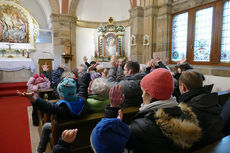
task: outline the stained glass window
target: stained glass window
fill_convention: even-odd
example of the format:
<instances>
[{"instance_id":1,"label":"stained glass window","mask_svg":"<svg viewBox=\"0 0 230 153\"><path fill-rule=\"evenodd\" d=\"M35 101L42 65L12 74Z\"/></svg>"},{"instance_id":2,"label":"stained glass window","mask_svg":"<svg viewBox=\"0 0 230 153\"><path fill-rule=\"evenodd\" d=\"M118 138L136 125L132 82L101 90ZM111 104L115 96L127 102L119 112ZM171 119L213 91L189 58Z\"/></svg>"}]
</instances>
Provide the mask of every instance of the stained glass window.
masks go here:
<instances>
[{"instance_id":1,"label":"stained glass window","mask_svg":"<svg viewBox=\"0 0 230 153\"><path fill-rule=\"evenodd\" d=\"M172 49L171 60L173 61L177 61L181 60L182 57L186 57L187 45L187 40L188 22L188 13L186 12L187 13L180 14L173 17L172 28Z\"/></svg>"},{"instance_id":2,"label":"stained glass window","mask_svg":"<svg viewBox=\"0 0 230 153\"><path fill-rule=\"evenodd\" d=\"M221 56L220 61L223 62L230 62L230 1L226 1L224 5L223 16L222 33L221 50Z\"/></svg>"},{"instance_id":3,"label":"stained glass window","mask_svg":"<svg viewBox=\"0 0 230 153\"><path fill-rule=\"evenodd\" d=\"M196 12L195 27L195 32L194 51L194 61L210 61L211 42L212 30L212 21L213 11L213 7L211 7L209 8L203 9Z\"/></svg>"}]
</instances>

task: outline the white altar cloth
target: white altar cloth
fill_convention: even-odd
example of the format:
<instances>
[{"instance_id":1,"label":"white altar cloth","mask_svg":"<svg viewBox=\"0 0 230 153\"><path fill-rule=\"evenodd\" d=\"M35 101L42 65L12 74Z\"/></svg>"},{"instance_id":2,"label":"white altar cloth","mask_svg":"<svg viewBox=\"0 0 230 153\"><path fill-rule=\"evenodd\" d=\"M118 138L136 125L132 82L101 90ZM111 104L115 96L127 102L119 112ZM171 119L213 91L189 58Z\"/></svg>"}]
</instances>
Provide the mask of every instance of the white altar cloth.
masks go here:
<instances>
[{"instance_id":1,"label":"white altar cloth","mask_svg":"<svg viewBox=\"0 0 230 153\"><path fill-rule=\"evenodd\" d=\"M17 71L23 69L30 69L32 73L34 71L35 67L34 63L31 59L23 58L0 58L0 70L5 71Z\"/></svg>"}]
</instances>

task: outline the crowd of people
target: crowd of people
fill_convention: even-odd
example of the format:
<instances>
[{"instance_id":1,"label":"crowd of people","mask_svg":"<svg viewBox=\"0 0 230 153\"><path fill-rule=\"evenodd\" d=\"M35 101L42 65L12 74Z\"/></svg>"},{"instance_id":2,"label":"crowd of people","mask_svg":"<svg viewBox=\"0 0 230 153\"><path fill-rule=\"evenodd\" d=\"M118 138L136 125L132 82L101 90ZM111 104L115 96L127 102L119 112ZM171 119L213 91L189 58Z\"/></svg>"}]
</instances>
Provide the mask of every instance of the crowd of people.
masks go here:
<instances>
[{"instance_id":1,"label":"crowd of people","mask_svg":"<svg viewBox=\"0 0 230 153\"><path fill-rule=\"evenodd\" d=\"M96 61L87 62L87 57L83 58L84 64L82 64L71 72L66 72L65 66L60 66L55 70L51 70L44 64L42 75L35 74L28 82L28 92L22 92L18 91L18 95L26 97L30 100L35 113L38 108L41 112L54 114L61 120L77 119L86 114L100 112L104 112L105 115L92 131L90 140L93 151L99 153L123 153L125 149L137 153L151 153L155 152L168 153L177 153L192 152L221 138L225 135L230 134L230 99L223 108L219 105L217 93L211 92L212 86L204 86L203 82L205 79L204 75L194 70L192 66L183 59L176 65L174 71L170 70L167 65L167 60L164 61L154 53L152 59L147 62L145 66L141 68L139 63L131 60L126 62L113 56L110 61L111 67L102 69ZM62 134L58 142L53 149L53 153L71 153L71 144L76 138L77 133L82 132L75 129L66 129ZM51 133L51 123L45 123L43 126L39 144L37 150L38 153L45 152ZM132 124L128 125L122 122L122 108L133 107L139 107L139 110L133 118ZM48 102L38 96L38 90L47 89L51 87L53 90L53 97L60 100L55 104ZM35 120L36 116L32 119Z\"/></svg>"}]
</instances>

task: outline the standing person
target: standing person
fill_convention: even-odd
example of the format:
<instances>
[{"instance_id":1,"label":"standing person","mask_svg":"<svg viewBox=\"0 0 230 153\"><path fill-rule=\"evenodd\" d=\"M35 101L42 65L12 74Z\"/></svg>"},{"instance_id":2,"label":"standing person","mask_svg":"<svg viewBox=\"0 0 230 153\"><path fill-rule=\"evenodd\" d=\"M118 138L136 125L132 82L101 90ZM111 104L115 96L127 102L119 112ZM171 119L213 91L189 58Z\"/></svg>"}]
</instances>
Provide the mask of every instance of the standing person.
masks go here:
<instances>
[{"instance_id":1,"label":"standing person","mask_svg":"<svg viewBox=\"0 0 230 153\"><path fill-rule=\"evenodd\" d=\"M115 59L112 57L110 62L112 67L110 68L108 76L108 80L110 83L112 88L114 85L118 85L122 86L122 90L125 97L124 103L122 105L123 108L128 107L136 106L140 106L140 105L142 102L141 94L142 94L140 86L140 82L141 80L145 75L145 73L139 73L140 67L138 62L129 61L125 64L124 69L123 71L122 68L117 66ZM124 72L119 74L124 74L124 75L123 79L121 79L117 80L118 76L117 75L118 68L120 68L119 70Z\"/></svg>"},{"instance_id":2,"label":"standing person","mask_svg":"<svg viewBox=\"0 0 230 153\"><path fill-rule=\"evenodd\" d=\"M199 142L195 143L193 147L193 151L216 140L221 138L222 137L223 121L220 115L221 111L221 109L218 103L218 97L217 93L211 93L207 88L203 87L203 81L202 76L199 72L192 70L182 71L180 78L179 79L179 87L181 95L179 98L179 101L184 103L191 107L193 112L195 113L199 121L199 126L201 127L202 131L202 136Z\"/></svg>"},{"instance_id":3,"label":"standing person","mask_svg":"<svg viewBox=\"0 0 230 153\"><path fill-rule=\"evenodd\" d=\"M193 144L198 141L201 136L201 129L198 124L200 124L196 116L192 110L185 104L180 104L179 106L175 99L171 97L173 90L173 79L171 73L167 70L163 68L158 68L144 77L141 81L141 84L143 103L140 108L138 113L135 116L133 122L129 126L130 133L130 137L126 147L136 153L180 153L189 151ZM120 104L123 102L122 90L121 87L113 87L110 93L110 106L107 106L105 110L105 117L110 118L117 117Z\"/></svg>"}]
</instances>

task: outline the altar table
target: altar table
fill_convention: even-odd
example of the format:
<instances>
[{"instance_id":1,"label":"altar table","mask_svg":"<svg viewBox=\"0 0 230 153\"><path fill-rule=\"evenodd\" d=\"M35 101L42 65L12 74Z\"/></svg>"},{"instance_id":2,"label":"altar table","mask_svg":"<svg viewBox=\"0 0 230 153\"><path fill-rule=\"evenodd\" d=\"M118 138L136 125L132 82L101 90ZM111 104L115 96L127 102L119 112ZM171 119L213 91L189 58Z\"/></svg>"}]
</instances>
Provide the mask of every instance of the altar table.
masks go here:
<instances>
[{"instance_id":1,"label":"altar table","mask_svg":"<svg viewBox=\"0 0 230 153\"><path fill-rule=\"evenodd\" d=\"M33 72L35 68L34 62L30 59L24 58L0 58L0 70L5 71L16 71L24 69L30 69L31 72Z\"/></svg>"}]
</instances>

